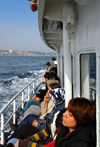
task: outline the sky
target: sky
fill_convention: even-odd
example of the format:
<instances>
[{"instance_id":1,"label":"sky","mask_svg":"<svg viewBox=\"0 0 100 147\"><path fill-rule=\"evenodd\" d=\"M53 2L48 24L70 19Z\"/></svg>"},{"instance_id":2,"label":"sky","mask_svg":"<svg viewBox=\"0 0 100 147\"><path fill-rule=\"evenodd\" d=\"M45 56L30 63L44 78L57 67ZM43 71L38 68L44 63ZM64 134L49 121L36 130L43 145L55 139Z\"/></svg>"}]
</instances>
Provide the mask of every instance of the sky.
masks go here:
<instances>
[{"instance_id":1,"label":"sky","mask_svg":"<svg viewBox=\"0 0 100 147\"><path fill-rule=\"evenodd\" d=\"M32 11L29 5L30 5L31 2L26 0L0 0L0 50L8 50L10 49L14 50L27 51L35 51L48 52L52 52L52 50L45 45L40 36L38 26L38 12L32 12Z\"/></svg>"}]
</instances>

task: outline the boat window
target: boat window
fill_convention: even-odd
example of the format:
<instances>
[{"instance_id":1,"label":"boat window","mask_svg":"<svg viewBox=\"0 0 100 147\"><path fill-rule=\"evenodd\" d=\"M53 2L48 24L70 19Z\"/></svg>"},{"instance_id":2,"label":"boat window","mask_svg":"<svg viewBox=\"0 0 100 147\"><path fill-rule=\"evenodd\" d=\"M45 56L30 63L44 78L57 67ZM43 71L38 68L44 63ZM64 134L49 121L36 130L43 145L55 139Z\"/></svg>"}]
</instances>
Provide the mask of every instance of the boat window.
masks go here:
<instances>
[{"instance_id":1,"label":"boat window","mask_svg":"<svg viewBox=\"0 0 100 147\"><path fill-rule=\"evenodd\" d=\"M96 54L81 54L80 59L80 76L81 74L80 79L80 93L81 91L80 95L83 97L85 97L91 100L95 100L96 96Z\"/></svg>"}]
</instances>

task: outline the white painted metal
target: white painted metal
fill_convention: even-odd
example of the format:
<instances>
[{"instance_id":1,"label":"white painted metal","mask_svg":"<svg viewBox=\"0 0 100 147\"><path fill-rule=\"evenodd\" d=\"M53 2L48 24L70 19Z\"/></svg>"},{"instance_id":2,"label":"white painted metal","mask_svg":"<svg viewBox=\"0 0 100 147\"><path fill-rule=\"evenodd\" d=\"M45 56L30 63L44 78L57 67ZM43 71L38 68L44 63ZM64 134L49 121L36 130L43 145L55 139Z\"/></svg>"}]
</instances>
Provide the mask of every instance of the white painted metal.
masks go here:
<instances>
[{"instance_id":1,"label":"white painted metal","mask_svg":"<svg viewBox=\"0 0 100 147\"><path fill-rule=\"evenodd\" d=\"M57 56L57 74L59 78L60 72L60 57L59 50L60 49L56 50Z\"/></svg>"},{"instance_id":2,"label":"white painted metal","mask_svg":"<svg viewBox=\"0 0 100 147\"><path fill-rule=\"evenodd\" d=\"M33 81L33 83L33 94L34 92L34 88L35 86Z\"/></svg>"},{"instance_id":3,"label":"white painted metal","mask_svg":"<svg viewBox=\"0 0 100 147\"><path fill-rule=\"evenodd\" d=\"M1 116L1 144L4 144L4 113L2 113Z\"/></svg>"},{"instance_id":4,"label":"white painted metal","mask_svg":"<svg viewBox=\"0 0 100 147\"><path fill-rule=\"evenodd\" d=\"M62 55L60 58L60 64L61 62L60 67L60 77L61 85L64 89L64 57Z\"/></svg>"},{"instance_id":5,"label":"white painted metal","mask_svg":"<svg viewBox=\"0 0 100 147\"><path fill-rule=\"evenodd\" d=\"M24 89L22 92L22 110L24 107Z\"/></svg>"},{"instance_id":6,"label":"white painted metal","mask_svg":"<svg viewBox=\"0 0 100 147\"><path fill-rule=\"evenodd\" d=\"M38 78L37 81L37 87L39 83L39 82Z\"/></svg>"},{"instance_id":7,"label":"white painted metal","mask_svg":"<svg viewBox=\"0 0 100 147\"><path fill-rule=\"evenodd\" d=\"M95 100L94 94L94 90L92 90L92 99Z\"/></svg>"},{"instance_id":8,"label":"white painted metal","mask_svg":"<svg viewBox=\"0 0 100 147\"><path fill-rule=\"evenodd\" d=\"M74 23L73 18L74 15L71 14L74 14L70 12L73 12L73 8L71 4L69 3L65 3L63 7L63 39L64 55L64 82L65 80L64 85L66 100L65 102L66 108L69 101L72 97L72 85L71 70L71 64L72 66L71 61L71 50L69 42L69 33L66 29L67 22L68 23ZM71 18L72 15L72 20Z\"/></svg>"},{"instance_id":9,"label":"white painted metal","mask_svg":"<svg viewBox=\"0 0 100 147\"><path fill-rule=\"evenodd\" d=\"M30 98L30 84L28 87L28 101Z\"/></svg>"},{"instance_id":10,"label":"white painted metal","mask_svg":"<svg viewBox=\"0 0 100 147\"><path fill-rule=\"evenodd\" d=\"M42 76L41 78L41 83L42 81Z\"/></svg>"},{"instance_id":11,"label":"white painted metal","mask_svg":"<svg viewBox=\"0 0 100 147\"><path fill-rule=\"evenodd\" d=\"M96 133L97 137L96 135L97 139L97 147L100 147L100 51L99 54L96 54L97 59L96 57L97 60L96 61L97 65L96 63L96 70L97 68L96 73L97 73L96 76L96 80L97 84L96 82L97 87L96 100L96 127L97 131L96 129L97 135Z\"/></svg>"},{"instance_id":12,"label":"white painted metal","mask_svg":"<svg viewBox=\"0 0 100 147\"><path fill-rule=\"evenodd\" d=\"M82 96L88 98L89 100L89 55L87 54L88 55L84 54L81 56L81 86Z\"/></svg>"},{"instance_id":13,"label":"white painted metal","mask_svg":"<svg viewBox=\"0 0 100 147\"><path fill-rule=\"evenodd\" d=\"M16 122L16 99L14 99L13 104L13 124L17 123Z\"/></svg>"},{"instance_id":14,"label":"white painted metal","mask_svg":"<svg viewBox=\"0 0 100 147\"><path fill-rule=\"evenodd\" d=\"M97 147L100 147L100 32L99 34L100 30L100 0L73 0L73 2L75 13L75 26L74 24L75 29L73 41L70 41L75 43L77 43L70 47L71 53L68 53L70 56L72 52L73 60L73 93L74 97L80 96L80 54L86 53L90 53L92 52L96 53L97 58L96 61L96 86L96 116L97 122L96 120L97 126ZM54 47L54 43L51 47L52 42L50 39L51 44L48 44L48 40L45 40L44 35L44 33L45 27L43 31L44 18L50 20L57 20L63 22L63 42L65 43L64 45L61 41L60 50L60 61L61 63L61 58L62 54L64 56L64 63L68 64L67 61L70 63L71 62L68 56L66 53L67 52L65 49L65 45L68 46L67 51L69 47L68 38L69 40L68 31L66 34L65 27L67 23L67 18L69 14L68 15L66 11L66 21L63 21L63 14L62 12L63 8L63 4L68 1L66 0L59 0L59 2L56 0L42 0L41 2L40 0L39 17L39 25L40 33L41 37L45 43L45 44L54 49L56 48L56 44ZM65 67L64 65L64 71L66 76L65 83L68 82L67 75ZM66 94L68 92L67 87L64 88L66 88L65 90ZM63 77L61 78L62 74L60 72L60 78L62 79ZM67 85L68 83L65 85L69 87L70 83ZM57 42L56 38L53 39ZM49 37L49 32L48 34L48 39ZM55 3L56 5L56 10L55 7ZM67 58L69 59L65 59L65 58ZM85 91L84 87L83 88Z\"/></svg>"}]
</instances>

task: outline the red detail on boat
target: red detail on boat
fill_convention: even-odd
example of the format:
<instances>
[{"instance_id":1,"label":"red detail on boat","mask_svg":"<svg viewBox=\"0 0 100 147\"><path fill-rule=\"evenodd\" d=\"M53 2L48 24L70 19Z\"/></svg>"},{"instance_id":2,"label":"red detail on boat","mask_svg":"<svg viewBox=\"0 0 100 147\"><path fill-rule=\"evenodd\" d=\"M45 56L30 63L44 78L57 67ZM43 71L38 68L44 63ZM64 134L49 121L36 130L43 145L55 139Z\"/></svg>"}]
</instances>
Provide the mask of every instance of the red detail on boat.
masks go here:
<instances>
[{"instance_id":1,"label":"red detail on boat","mask_svg":"<svg viewBox=\"0 0 100 147\"><path fill-rule=\"evenodd\" d=\"M30 6L32 11L35 12L37 10L36 5L36 3L31 3Z\"/></svg>"}]
</instances>

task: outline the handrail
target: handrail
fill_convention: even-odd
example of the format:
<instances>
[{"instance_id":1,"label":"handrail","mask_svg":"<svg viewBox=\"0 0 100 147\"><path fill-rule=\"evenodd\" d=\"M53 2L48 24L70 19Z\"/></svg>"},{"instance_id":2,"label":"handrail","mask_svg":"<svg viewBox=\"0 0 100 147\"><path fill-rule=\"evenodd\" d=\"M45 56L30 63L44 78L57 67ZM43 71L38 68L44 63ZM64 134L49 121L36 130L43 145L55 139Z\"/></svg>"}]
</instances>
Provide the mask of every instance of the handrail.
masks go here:
<instances>
[{"instance_id":1,"label":"handrail","mask_svg":"<svg viewBox=\"0 0 100 147\"><path fill-rule=\"evenodd\" d=\"M32 90L34 94L35 84L36 80L37 82L37 87L39 83L43 81L43 75L39 77L32 81L28 84L19 92L3 107L0 111L1 119L1 132L0 130L1 137L1 144L4 144L4 131L5 127L8 123L12 117L13 115L13 123L15 124L16 115L16 111L20 106L22 103L22 108L24 108L24 99L25 101L24 94L24 89L25 91L27 87L28 89L28 100L30 97L30 90L31 92L30 87L32 83L33 85L33 86ZM4 112L6 109L12 102L14 102L13 105L13 110L12 114L6 123L4 125ZM20 104L17 108L16 110L16 99L22 92L22 99ZM41 81L38 80L41 79Z\"/></svg>"},{"instance_id":2,"label":"handrail","mask_svg":"<svg viewBox=\"0 0 100 147\"><path fill-rule=\"evenodd\" d=\"M19 92L5 105L1 110L0 113L1 116L1 114L13 101L19 94L23 91L30 85L34 82L38 80L39 78L43 77L43 75L39 77L32 81L28 84Z\"/></svg>"},{"instance_id":3,"label":"handrail","mask_svg":"<svg viewBox=\"0 0 100 147\"><path fill-rule=\"evenodd\" d=\"M91 87L90 85L90 89L92 90L92 100L95 100L95 93L93 92L96 92L96 88L95 87Z\"/></svg>"}]
</instances>

